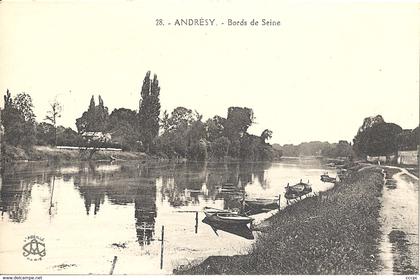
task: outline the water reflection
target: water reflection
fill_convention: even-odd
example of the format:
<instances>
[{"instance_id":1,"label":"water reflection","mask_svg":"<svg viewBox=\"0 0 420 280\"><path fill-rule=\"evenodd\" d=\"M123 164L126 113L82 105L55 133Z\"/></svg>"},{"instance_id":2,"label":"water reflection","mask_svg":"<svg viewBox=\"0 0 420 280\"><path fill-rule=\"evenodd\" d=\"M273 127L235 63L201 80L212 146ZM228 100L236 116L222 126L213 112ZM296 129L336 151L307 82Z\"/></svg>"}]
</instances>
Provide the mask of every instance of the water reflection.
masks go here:
<instances>
[{"instance_id":1,"label":"water reflection","mask_svg":"<svg viewBox=\"0 0 420 280\"><path fill-rule=\"evenodd\" d=\"M34 178L29 170L25 168L25 166L14 165L3 171L1 183L0 206L2 219L5 212L11 221L20 223L25 221L28 213L28 209L31 199L31 192L33 184L33 179L37 180L37 177Z\"/></svg>"},{"instance_id":2,"label":"water reflection","mask_svg":"<svg viewBox=\"0 0 420 280\"><path fill-rule=\"evenodd\" d=\"M7 212L10 219L16 222L24 222L31 197L31 190L34 184L46 185L52 193L52 177L61 179L65 182L73 181L74 186L79 192L84 201L85 213L89 215L97 215L107 198L113 203L119 205L125 205L134 203L136 223L137 228L146 228L140 240L149 240L154 233L153 227L156 214L156 180L160 179L162 183L161 191L161 199L169 202L170 206L178 208L184 206L199 205L201 200L207 201L224 200L226 209L237 209L241 208L240 200L243 196L245 186L257 180L259 185L264 188L268 185L265 176L265 170L270 168L270 163L236 163L210 164L204 163L170 164L163 168L147 167L136 164L107 165L90 162L73 165L56 166L47 164L21 164L7 167L2 175L2 186L0 200L1 213ZM220 188L227 183L232 184L236 192L221 192ZM144 222L149 226L143 227Z\"/></svg>"},{"instance_id":3,"label":"water reflection","mask_svg":"<svg viewBox=\"0 0 420 280\"><path fill-rule=\"evenodd\" d=\"M67 262L77 264L74 268L76 272L85 273L80 263L85 259L79 259L81 247L86 246L85 254L87 259L96 259L99 254L104 260L116 254L111 248L116 248L111 244L124 244L118 247L118 254L127 255L134 259L146 255L151 259L160 255L157 229L165 225L165 253L170 260L165 260L165 264L171 266L183 261L211 254L224 254L228 251L232 254L249 245L254 236L248 227L233 227L225 225L210 225L205 219L195 234L195 211L200 211L206 206L226 209L241 210L244 206L242 202L244 197L251 198L259 197L272 198L283 192L287 182L312 176L311 181L319 181L319 177L325 170L314 169L314 165L303 167L296 164L246 163L199 163L146 165L135 162L125 162L116 164L92 163L83 163L54 165L46 163L32 163L6 166L1 177L0 208L2 212L1 233L10 236L17 234L23 238L36 228L44 235L49 235L49 242L60 239L67 239L66 255L70 260L51 259L45 272L52 268ZM85 231L89 231L94 238L87 241ZM0 248L0 257L10 254ZM98 260L98 266L106 266L106 262ZM21 260L20 252L16 252L16 260ZM87 261L85 267L92 267ZM149 261L158 264L158 260ZM109 266L103 269L109 272ZM93 269L88 271L93 273L97 270ZM173 267L167 267L170 272ZM258 212L251 209L253 214ZM14 227L19 223L20 228ZM199 212L200 218L204 214Z\"/></svg>"},{"instance_id":4,"label":"water reflection","mask_svg":"<svg viewBox=\"0 0 420 280\"><path fill-rule=\"evenodd\" d=\"M157 215L156 206L156 186L155 182L151 180L147 180L144 184L137 189L134 200L136 233L140 246L149 245L153 238L155 231L155 219Z\"/></svg>"}]
</instances>

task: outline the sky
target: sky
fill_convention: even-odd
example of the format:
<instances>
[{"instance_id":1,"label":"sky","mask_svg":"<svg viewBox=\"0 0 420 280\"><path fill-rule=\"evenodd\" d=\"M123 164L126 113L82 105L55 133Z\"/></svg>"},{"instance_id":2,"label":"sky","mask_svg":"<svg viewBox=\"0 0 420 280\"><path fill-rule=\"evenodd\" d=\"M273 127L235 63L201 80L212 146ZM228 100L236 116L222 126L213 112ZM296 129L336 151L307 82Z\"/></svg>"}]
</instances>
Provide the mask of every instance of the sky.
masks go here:
<instances>
[{"instance_id":1,"label":"sky","mask_svg":"<svg viewBox=\"0 0 420 280\"><path fill-rule=\"evenodd\" d=\"M109 110L122 107L137 110L142 82L147 71L157 74L161 87L160 93L162 110L172 111L177 105L199 111L205 119L218 115L225 117L229 106L248 107L254 109L255 121L249 132L259 135L266 127L274 132L270 143L288 144L316 140L334 142L341 140L352 140L365 117L381 114L387 122L394 122L405 128L415 128L419 122L419 4L415 3L327 1L276 1L272 0L142 1L0 1L0 94L5 94L8 88L13 95L24 91L32 96L35 113L39 122L44 120L50 102L56 98L64 106L59 124L75 128L75 121L88 107L91 96L100 94ZM168 26L168 22L187 18L214 18L219 26ZM249 26L250 20L263 18L281 21L281 26ZM248 21L248 26L226 26L228 19ZM163 19L166 26L156 26L156 19Z\"/></svg>"}]
</instances>

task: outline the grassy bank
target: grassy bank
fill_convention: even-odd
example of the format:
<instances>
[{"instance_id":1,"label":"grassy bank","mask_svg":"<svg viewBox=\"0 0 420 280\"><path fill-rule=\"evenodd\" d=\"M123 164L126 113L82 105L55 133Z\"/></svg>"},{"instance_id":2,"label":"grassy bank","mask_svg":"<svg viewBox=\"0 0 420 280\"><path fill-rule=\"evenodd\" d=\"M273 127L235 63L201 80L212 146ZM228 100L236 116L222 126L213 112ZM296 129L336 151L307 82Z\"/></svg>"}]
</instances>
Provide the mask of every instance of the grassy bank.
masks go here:
<instances>
[{"instance_id":1,"label":"grassy bank","mask_svg":"<svg viewBox=\"0 0 420 280\"><path fill-rule=\"evenodd\" d=\"M6 162L17 161L77 161L84 160L87 158L77 150L69 150L57 149L52 147L42 146L35 146L28 150L23 149L11 146L6 146L4 150L3 156ZM110 160L111 158L119 160L147 160L151 157L143 153L134 152L112 151L96 151L92 156L91 160Z\"/></svg>"},{"instance_id":2,"label":"grassy bank","mask_svg":"<svg viewBox=\"0 0 420 280\"><path fill-rule=\"evenodd\" d=\"M182 271L174 271L178 274L374 274L380 264L377 246L379 242L380 232L380 225L378 219L380 207L379 199L383 186L383 176L379 168L365 168L360 171L353 171L345 181L337 183L336 187L317 197L309 198L288 207L270 219L270 225L258 239L254 246L247 255L230 257L222 256L208 258L201 264Z\"/></svg>"}]
</instances>

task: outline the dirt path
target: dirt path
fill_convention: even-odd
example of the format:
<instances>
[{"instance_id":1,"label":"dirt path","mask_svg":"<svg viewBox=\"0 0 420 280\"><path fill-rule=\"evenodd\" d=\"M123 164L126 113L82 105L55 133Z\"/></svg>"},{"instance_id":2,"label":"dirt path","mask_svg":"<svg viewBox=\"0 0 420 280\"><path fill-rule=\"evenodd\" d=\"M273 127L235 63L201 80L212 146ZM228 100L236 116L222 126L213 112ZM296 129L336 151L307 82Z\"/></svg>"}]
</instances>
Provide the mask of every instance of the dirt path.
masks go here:
<instances>
[{"instance_id":1,"label":"dirt path","mask_svg":"<svg viewBox=\"0 0 420 280\"><path fill-rule=\"evenodd\" d=\"M417 274L419 270L418 239L418 178L404 169L392 167L389 167L400 170L390 178L386 177L382 200L382 208L380 214L380 221L382 225L382 236L380 244L380 254L383 265L381 273L386 274ZM389 168L387 172L392 172Z\"/></svg>"}]
</instances>

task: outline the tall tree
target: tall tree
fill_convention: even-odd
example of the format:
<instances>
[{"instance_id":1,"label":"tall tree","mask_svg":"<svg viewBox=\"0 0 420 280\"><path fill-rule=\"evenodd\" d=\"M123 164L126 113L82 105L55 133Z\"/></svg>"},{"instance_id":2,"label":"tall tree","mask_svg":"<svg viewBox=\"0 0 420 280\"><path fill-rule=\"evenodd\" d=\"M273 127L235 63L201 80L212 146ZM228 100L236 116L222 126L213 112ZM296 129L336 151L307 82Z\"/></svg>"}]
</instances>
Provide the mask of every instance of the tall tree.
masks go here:
<instances>
[{"instance_id":1,"label":"tall tree","mask_svg":"<svg viewBox=\"0 0 420 280\"><path fill-rule=\"evenodd\" d=\"M53 127L54 139L54 145L57 146L57 119L61 117L62 107L60 103L56 100L55 100L51 103L50 104L50 110L48 110L45 119L50 122L50 123Z\"/></svg>"},{"instance_id":2,"label":"tall tree","mask_svg":"<svg viewBox=\"0 0 420 280\"><path fill-rule=\"evenodd\" d=\"M81 117L76 120L76 125L79 133L90 132L103 132L107 129L109 116L108 109L104 104L104 103L100 95L99 97L99 104L95 106L94 96L91 96L90 104L87 111L84 112Z\"/></svg>"},{"instance_id":3,"label":"tall tree","mask_svg":"<svg viewBox=\"0 0 420 280\"><path fill-rule=\"evenodd\" d=\"M97 131L101 131L101 132L105 131L108 125L109 115L108 108L105 106L102 98L100 94L98 98L98 103L99 103L95 108L95 118L94 116L96 126L94 130Z\"/></svg>"},{"instance_id":4,"label":"tall tree","mask_svg":"<svg viewBox=\"0 0 420 280\"><path fill-rule=\"evenodd\" d=\"M138 124L140 139L144 146L145 151L149 152L151 146L154 140L159 134L159 130L160 100L159 101L160 88L156 73L152 81L150 78L150 71L148 71L144 79L141 92L141 98L139 106L139 126Z\"/></svg>"},{"instance_id":5,"label":"tall tree","mask_svg":"<svg viewBox=\"0 0 420 280\"><path fill-rule=\"evenodd\" d=\"M4 129L6 142L15 146L22 146L27 148L35 144L36 139L35 122L35 116L33 112L33 103L30 95L23 92L19 94L13 99L8 89L4 98L4 109L2 112L2 121Z\"/></svg>"},{"instance_id":6,"label":"tall tree","mask_svg":"<svg viewBox=\"0 0 420 280\"><path fill-rule=\"evenodd\" d=\"M249 127L253 122L254 119L253 110L249 108L235 107L228 108L228 113L226 121L224 123L224 135L229 139L231 143L229 151L230 156L239 157L241 141L241 139L246 132Z\"/></svg>"}]
</instances>

